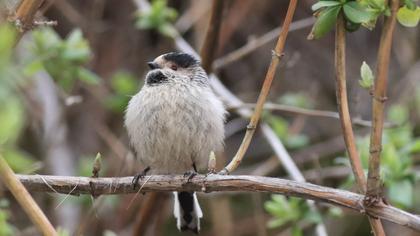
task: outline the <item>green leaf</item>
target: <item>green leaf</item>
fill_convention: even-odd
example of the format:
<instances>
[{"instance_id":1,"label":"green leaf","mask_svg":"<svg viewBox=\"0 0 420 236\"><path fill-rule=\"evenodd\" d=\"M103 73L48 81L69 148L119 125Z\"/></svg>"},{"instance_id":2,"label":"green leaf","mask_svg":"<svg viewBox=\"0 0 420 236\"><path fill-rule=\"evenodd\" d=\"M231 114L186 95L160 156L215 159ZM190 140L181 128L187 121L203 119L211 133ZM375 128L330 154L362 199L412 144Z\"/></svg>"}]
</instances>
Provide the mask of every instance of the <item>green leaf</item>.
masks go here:
<instances>
[{"instance_id":1,"label":"green leaf","mask_svg":"<svg viewBox=\"0 0 420 236\"><path fill-rule=\"evenodd\" d=\"M288 125L287 121L279 117L272 115L274 116L269 116L268 121L270 125L278 136L281 138L285 138L287 134L288 126Z\"/></svg>"},{"instance_id":2,"label":"green leaf","mask_svg":"<svg viewBox=\"0 0 420 236\"><path fill-rule=\"evenodd\" d=\"M360 71L361 80L359 80L359 84L362 88L369 89L373 86L374 82L374 76L372 71L368 64L364 61L363 61Z\"/></svg>"},{"instance_id":3,"label":"green leaf","mask_svg":"<svg viewBox=\"0 0 420 236\"><path fill-rule=\"evenodd\" d=\"M309 40L322 38L323 36L334 28L337 17L339 12L341 8L341 6L333 6L335 7L330 7L325 9L320 12L318 17L313 27L311 32L308 37Z\"/></svg>"},{"instance_id":4,"label":"green leaf","mask_svg":"<svg viewBox=\"0 0 420 236\"><path fill-rule=\"evenodd\" d=\"M409 113L408 108L402 105L394 105L392 106L391 106L387 114L387 116L389 120L398 124L402 124L408 120L409 118Z\"/></svg>"},{"instance_id":5,"label":"green leaf","mask_svg":"<svg viewBox=\"0 0 420 236\"><path fill-rule=\"evenodd\" d=\"M132 95L137 92L138 88L138 83L134 77L131 74L123 72L117 72L111 79L111 85L114 90L117 94L126 95Z\"/></svg>"},{"instance_id":6,"label":"green leaf","mask_svg":"<svg viewBox=\"0 0 420 236\"><path fill-rule=\"evenodd\" d=\"M404 0L404 4L408 9L412 10L416 10L417 6L414 0Z\"/></svg>"},{"instance_id":7,"label":"green leaf","mask_svg":"<svg viewBox=\"0 0 420 236\"><path fill-rule=\"evenodd\" d=\"M77 72L78 72L78 76L80 80L89 84L98 84L100 80L100 78L94 73L89 70L86 69L82 67L80 67Z\"/></svg>"},{"instance_id":8,"label":"green leaf","mask_svg":"<svg viewBox=\"0 0 420 236\"><path fill-rule=\"evenodd\" d=\"M418 25L420 18L420 7L417 7L416 10L411 10L406 6L399 8L397 15L397 18L400 24L407 27L415 27Z\"/></svg>"},{"instance_id":9,"label":"green leaf","mask_svg":"<svg viewBox=\"0 0 420 236\"><path fill-rule=\"evenodd\" d=\"M320 1L311 6L312 11L316 11L322 8L326 7L330 7L334 6L341 5L341 2L337 1Z\"/></svg>"},{"instance_id":10,"label":"green leaf","mask_svg":"<svg viewBox=\"0 0 420 236\"><path fill-rule=\"evenodd\" d=\"M296 225L295 224L292 228L292 236L303 236L303 231Z\"/></svg>"},{"instance_id":11,"label":"green leaf","mask_svg":"<svg viewBox=\"0 0 420 236\"><path fill-rule=\"evenodd\" d=\"M388 193L391 201L404 207L405 208L409 208L412 206L413 200L413 187L412 183L408 180L404 180L402 181L393 183L389 188L389 189Z\"/></svg>"},{"instance_id":12,"label":"green leaf","mask_svg":"<svg viewBox=\"0 0 420 236\"><path fill-rule=\"evenodd\" d=\"M313 102L306 94L302 93L287 93L283 95L278 99L279 103L291 106L294 106L304 108L313 108L314 106Z\"/></svg>"},{"instance_id":13,"label":"green leaf","mask_svg":"<svg viewBox=\"0 0 420 236\"><path fill-rule=\"evenodd\" d=\"M385 1L383 0L366 0L364 1L360 1L358 2L362 4L360 5L366 6L362 3L365 2L366 2L369 7L371 7L371 8L381 12L385 9L386 9Z\"/></svg>"},{"instance_id":14,"label":"green leaf","mask_svg":"<svg viewBox=\"0 0 420 236\"><path fill-rule=\"evenodd\" d=\"M0 115L1 119L0 126L0 145L8 143L12 143L15 142L20 133L20 131L23 127L24 121L24 110L22 105L19 100L15 97L9 97L6 101L1 99L0 104Z\"/></svg>"},{"instance_id":15,"label":"green leaf","mask_svg":"<svg viewBox=\"0 0 420 236\"><path fill-rule=\"evenodd\" d=\"M373 19L374 19L374 15L373 13L368 11L362 6L357 2L353 1L351 2L347 2L343 7L344 13L346 17L346 18L355 23L367 23Z\"/></svg>"},{"instance_id":16,"label":"green leaf","mask_svg":"<svg viewBox=\"0 0 420 236\"><path fill-rule=\"evenodd\" d=\"M43 63L42 60L36 59L34 60L24 67L23 72L24 75L29 77L40 71L44 69Z\"/></svg>"},{"instance_id":17,"label":"green leaf","mask_svg":"<svg viewBox=\"0 0 420 236\"><path fill-rule=\"evenodd\" d=\"M26 173L33 172L34 168L35 161L27 154L24 152L10 148L11 149L6 149L4 152L4 158L8 163L13 170L18 173Z\"/></svg>"}]
</instances>

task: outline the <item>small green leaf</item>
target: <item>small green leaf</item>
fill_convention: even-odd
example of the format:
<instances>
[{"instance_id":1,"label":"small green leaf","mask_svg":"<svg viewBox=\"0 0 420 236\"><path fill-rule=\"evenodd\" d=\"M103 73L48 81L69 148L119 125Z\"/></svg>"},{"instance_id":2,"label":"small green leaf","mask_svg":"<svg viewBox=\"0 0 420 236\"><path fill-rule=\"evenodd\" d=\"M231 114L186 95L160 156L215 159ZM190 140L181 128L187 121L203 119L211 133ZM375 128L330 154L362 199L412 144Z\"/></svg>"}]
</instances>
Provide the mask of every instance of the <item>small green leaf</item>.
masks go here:
<instances>
[{"instance_id":1,"label":"small green leaf","mask_svg":"<svg viewBox=\"0 0 420 236\"><path fill-rule=\"evenodd\" d=\"M359 80L359 84L362 88L369 89L373 86L374 80L374 76L372 71L368 64L367 64L364 60L360 69L361 80Z\"/></svg>"},{"instance_id":2,"label":"small green leaf","mask_svg":"<svg viewBox=\"0 0 420 236\"><path fill-rule=\"evenodd\" d=\"M316 39L318 39L322 37L327 33L333 29L339 12L341 8L341 6L333 6L335 7L330 7L325 9L321 11L313 27L311 32L308 37L309 40Z\"/></svg>"},{"instance_id":3,"label":"small green leaf","mask_svg":"<svg viewBox=\"0 0 420 236\"><path fill-rule=\"evenodd\" d=\"M86 69L82 67L81 67L77 69L78 75L78 76L80 80L89 84L98 84L100 80L100 78L94 73L89 70Z\"/></svg>"},{"instance_id":4,"label":"small green leaf","mask_svg":"<svg viewBox=\"0 0 420 236\"><path fill-rule=\"evenodd\" d=\"M368 11L362 6L357 2L353 1L351 2L347 2L343 7L344 13L346 17L346 18L355 23L367 23L370 21L374 18L374 14L373 13Z\"/></svg>"},{"instance_id":5,"label":"small green leaf","mask_svg":"<svg viewBox=\"0 0 420 236\"><path fill-rule=\"evenodd\" d=\"M397 18L400 24L407 27L415 27L418 25L420 18L420 7L417 7L416 10L411 10L406 6L399 8L397 15Z\"/></svg>"},{"instance_id":6,"label":"small green leaf","mask_svg":"<svg viewBox=\"0 0 420 236\"><path fill-rule=\"evenodd\" d=\"M316 11L322 8L326 7L330 7L334 6L341 5L341 2L337 1L320 1L311 6L312 11Z\"/></svg>"}]
</instances>

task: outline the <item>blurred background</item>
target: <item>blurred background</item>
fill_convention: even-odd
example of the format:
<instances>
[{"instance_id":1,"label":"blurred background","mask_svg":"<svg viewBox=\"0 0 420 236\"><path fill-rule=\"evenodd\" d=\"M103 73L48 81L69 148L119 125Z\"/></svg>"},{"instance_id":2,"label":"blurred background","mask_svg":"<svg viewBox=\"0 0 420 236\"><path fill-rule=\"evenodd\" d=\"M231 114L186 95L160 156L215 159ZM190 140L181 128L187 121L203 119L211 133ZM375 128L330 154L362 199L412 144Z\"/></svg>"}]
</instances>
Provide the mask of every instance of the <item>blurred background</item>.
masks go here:
<instances>
[{"instance_id":1,"label":"blurred background","mask_svg":"<svg viewBox=\"0 0 420 236\"><path fill-rule=\"evenodd\" d=\"M144 1L92 0L48 0L42 5L36 20L57 20L57 26L40 26L26 33L15 48L13 30L3 25L0 29L0 150L16 173L91 176L93 161L98 152L103 156L100 176L126 176L138 173L141 169L127 148L128 140L123 124L124 111L130 96L136 93L142 85L147 68L146 62L164 53L176 50L173 38L176 34L175 29L199 52L202 46L209 20L212 0L154 0L149 8L140 7ZM332 32L322 39L309 41L307 37L314 22L311 9L314 0L304 0L299 3L286 44L285 54L280 63L269 98L272 104L281 104L280 109L264 111L263 121L269 124L283 143L308 182L331 187L357 191L348 161L338 118L313 116L319 110L336 112L334 69L334 36ZM382 161L383 193L392 205L420 215L420 85L420 27L408 28L397 25L392 49L386 117L387 127L384 132ZM315 235L315 225L323 222L329 235L371 235L367 218L355 212L320 203L316 212L310 209L304 200L276 195L253 193L212 193L198 195L203 208L202 235ZM213 70L224 85L244 102L255 103L271 58L271 53L289 1L267 0L226 0L224 4L223 19ZM150 193L138 196L132 201L135 195L101 196L95 199L90 196L71 196L34 192L33 196L62 235L179 235L172 213L172 195L161 193ZM360 86L361 67L364 60L374 72L382 21L372 31L364 28L347 35L347 69L350 110L353 120L359 150L365 169L367 165L370 128L366 124L371 118L371 98L368 91ZM233 173L289 178L266 140L258 129L242 165ZM38 235L37 231L9 192L0 183L0 235ZM217 153L219 169L234 155L243 137L248 120L237 115L235 107L227 107L230 113L226 125L225 153ZM383 222L387 235L420 235L408 229L389 222ZM15 8L17 1L1 0L0 20L5 21ZM310 109L310 115L293 112L297 108Z\"/></svg>"}]
</instances>

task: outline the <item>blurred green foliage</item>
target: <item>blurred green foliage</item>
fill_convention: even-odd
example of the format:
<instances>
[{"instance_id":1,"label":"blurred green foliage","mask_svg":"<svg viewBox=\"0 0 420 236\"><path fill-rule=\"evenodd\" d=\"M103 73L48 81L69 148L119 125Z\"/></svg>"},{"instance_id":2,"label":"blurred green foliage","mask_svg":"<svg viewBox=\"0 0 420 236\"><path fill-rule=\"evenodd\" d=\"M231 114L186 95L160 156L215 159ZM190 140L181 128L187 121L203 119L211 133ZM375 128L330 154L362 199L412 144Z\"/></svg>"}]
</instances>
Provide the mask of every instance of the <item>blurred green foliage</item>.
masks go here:
<instances>
[{"instance_id":1,"label":"blurred green foliage","mask_svg":"<svg viewBox=\"0 0 420 236\"><path fill-rule=\"evenodd\" d=\"M264 118L270 125L279 138L283 141L284 145L289 149L297 149L301 148L305 146L309 143L309 139L306 135L298 133L299 134L292 134L289 132L289 127L290 125L288 121L279 116L274 115L269 113L264 113ZM303 108L313 108L313 104L309 98L303 93L287 93L277 99L280 104L298 107Z\"/></svg>"},{"instance_id":2,"label":"blurred green foliage","mask_svg":"<svg viewBox=\"0 0 420 236\"><path fill-rule=\"evenodd\" d=\"M142 11L137 14L136 27L140 29L150 29L157 30L161 34L170 37L174 37L176 34L176 32L171 24L171 22L175 20L178 14L176 10L167 6L167 0L153 0L150 9L146 11Z\"/></svg>"},{"instance_id":3,"label":"blurred green foliage","mask_svg":"<svg viewBox=\"0 0 420 236\"><path fill-rule=\"evenodd\" d=\"M11 166L14 171L19 172L29 172L34 169L34 160L26 153L18 148L17 147L18 139L25 125L25 113L24 108L19 96L15 96L19 86L22 85L23 81L19 79L19 70L11 55L13 49L15 37L15 32L9 25L2 25L0 28L0 115L1 119L0 126L0 151L2 155Z\"/></svg>"},{"instance_id":4,"label":"blurred green foliage","mask_svg":"<svg viewBox=\"0 0 420 236\"><path fill-rule=\"evenodd\" d=\"M89 84L97 84L101 79L94 73L84 67L91 57L91 52L87 40L83 38L82 32L78 29L73 30L67 37L66 39L61 39L60 36L52 29L47 27L34 30L32 34L33 36L33 42L29 45L31 54L27 60L28 62L24 69L24 73L26 76L30 76L42 70L47 71L51 76L60 86L66 90L70 90L77 79Z\"/></svg>"},{"instance_id":5,"label":"blurred green foliage","mask_svg":"<svg viewBox=\"0 0 420 236\"><path fill-rule=\"evenodd\" d=\"M298 222L303 221L310 223L319 223L322 219L320 214L315 211L311 210L305 200L298 198L291 197L287 198L281 195L272 195L271 200L267 201L264 206L268 213L270 213L274 218L268 222L268 228L276 228L288 224L292 225L292 235L303 235L302 230L298 227Z\"/></svg>"},{"instance_id":6,"label":"blurred green foliage","mask_svg":"<svg viewBox=\"0 0 420 236\"><path fill-rule=\"evenodd\" d=\"M0 198L0 236L10 236L16 234L14 233L15 231L14 226L8 223L9 213L8 206L9 208L9 203L7 199Z\"/></svg>"},{"instance_id":7,"label":"blurred green foliage","mask_svg":"<svg viewBox=\"0 0 420 236\"><path fill-rule=\"evenodd\" d=\"M111 87L114 92L105 99L105 106L109 109L113 111L118 113L122 113L126 108L128 103L131 98L131 96L138 92L139 88L139 81L134 76L129 73L125 72L116 72L111 79Z\"/></svg>"},{"instance_id":8,"label":"blurred green foliage","mask_svg":"<svg viewBox=\"0 0 420 236\"><path fill-rule=\"evenodd\" d=\"M412 125L408 121L408 108L404 106L394 105L389 110L387 117L389 121L400 125L395 128L385 129L383 135L381 159L381 178L384 182L385 190L384 194L394 206L405 209L413 207L414 197L414 184L416 177L413 167L412 158L414 154L420 153L420 138L414 137ZM370 136L357 138L357 145L365 172L367 172L369 156L369 150ZM347 158L337 158L336 163L344 163L350 167L350 165ZM355 181L351 175L344 185L348 187Z\"/></svg>"}]
</instances>

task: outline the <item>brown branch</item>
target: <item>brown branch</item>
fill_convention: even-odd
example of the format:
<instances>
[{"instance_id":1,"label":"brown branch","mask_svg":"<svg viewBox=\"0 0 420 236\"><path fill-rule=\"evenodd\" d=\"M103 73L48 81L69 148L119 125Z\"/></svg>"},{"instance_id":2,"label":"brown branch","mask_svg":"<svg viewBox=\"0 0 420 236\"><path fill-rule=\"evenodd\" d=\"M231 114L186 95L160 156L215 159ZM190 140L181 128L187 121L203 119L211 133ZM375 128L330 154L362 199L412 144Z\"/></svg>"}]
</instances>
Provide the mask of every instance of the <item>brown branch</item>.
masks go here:
<instances>
[{"instance_id":1,"label":"brown branch","mask_svg":"<svg viewBox=\"0 0 420 236\"><path fill-rule=\"evenodd\" d=\"M346 81L345 49L346 45L345 36L345 22L344 17L341 12L337 20L335 43L335 57L336 79L336 91L338 108L345 142L351 165L355 179L361 193L365 193L366 189L366 180L358 152L356 146L348 104L347 96ZM369 221L375 236L385 235L382 225L381 220L369 217Z\"/></svg>"},{"instance_id":2,"label":"brown branch","mask_svg":"<svg viewBox=\"0 0 420 236\"><path fill-rule=\"evenodd\" d=\"M222 57L215 60L213 64L214 70L219 70L228 65L248 55L252 52L266 44L277 38L283 27L278 27L274 29L255 39L252 39L243 46L227 54ZM314 17L309 17L304 19L298 20L290 24L289 32L299 30L313 25L314 21Z\"/></svg>"},{"instance_id":3,"label":"brown branch","mask_svg":"<svg viewBox=\"0 0 420 236\"><path fill-rule=\"evenodd\" d=\"M44 1L45 0L22 0L17 6L14 14L10 17L9 21L10 21L17 27L18 31L18 35L16 40L16 44L18 42L25 32L31 29L34 25L34 18L37 11Z\"/></svg>"},{"instance_id":4,"label":"brown branch","mask_svg":"<svg viewBox=\"0 0 420 236\"><path fill-rule=\"evenodd\" d=\"M297 4L297 0L291 0L288 8L281 32L280 33L275 49L272 53L272 57L260 94L258 98L256 107L251 117L250 123L247 127L247 131L243 140L236 154L233 158L231 162L224 168L224 173L230 173L238 167L242 160L249 146L251 141L262 112L264 104L268 95L275 73L278 64L282 55L289 29Z\"/></svg>"},{"instance_id":5,"label":"brown branch","mask_svg":"<svg viewBox=\"0 0 420 236\"><path fill-rule=\"evenodd\" d=\"M31 196L19 180L2 156L0 154L0 176L3 182L6 186L11 192L27 214L36 227L45 235L57 235L56 231L45 215Z\"/></svg>"},{"instance_id":6,"label":"brown branch","mask_svg":"<svg viewBox=\"0 0 420 236\"><path fill-rule=\"evenodd\" d=\"M367 186L367 204L370 200L374 202L379 200L381 192L380 169L380 160L382 136L384 117L384 108L385 106L387 85L388 71L391 49L393 36L396 20L396 15L399 5L399 0L390 0L391 7L391 16L386 18L385 21L381 36L378 54L377 75L376 81L374 83L372 107L372 128L370 140L370 151Z\"/></svg>"},{"instance_id":7,"label":"brown branch","mask_svg":"<svg viewBox=\"0 0 420 236\"><path fill-rule=\"evenodd\" d=\"M21 175L17 175L19 179L30 191L43 192L56 192L66 194L70 193L74 195L83 194L91 194L92 190L97 194L124 194L135 193L142 187L141 192L162 192L181 191L212 192L221 191L244 192L261 192L274 193L314 200L328 203L342 207L349 208L364 214L364 213L402 225L406 226L420 232L420 217L414 215L389 205L383 204L382 203L366 208L362 204L364 196L356 193L312 184L276 178L253 176L209 175L208 176L198 175L188 182L185 177L180 175L176 176L147 176L141 180L135 189L133 189L132 182L132 177L97 178L66 176Z\"/></svg>"},{"instance_id":8,"label":"brown branch","mask_svg":"<svg viewBox=\"0 0 420 236\"><path fill-rule=\"evenodd\" d=\"M320 117L340 119L339 113L331 111L311 109L309 109L298 107L280 104L270 103L264 103L264 110L270 110L277 111L286 112L297 115ZM351 123L361 126L368 127L372 127L371 121L365 120L358 118L353 118ZM227 110L237 110L243 108L255 108L257 104L253 103L246 103L236 106L231 106L227 107ZM386 128L392 128L397 126L397 124L391 123L385 123L384 126Z\"/></svg>"},{"instance_id":9,"label":"brown branch","mask_svg":"<svg viewBox=\"0 0 420 236\"><path fill-rule=\"evenodd\" d=\"M222 21L223 8L224 0L213 0L213 3L211 12L211 16L205 39L201 51L201 64L203 68L209 75L210 71L211 73L214 56L217 50L219 34L220 28Z\"/></svg>"}]
</instances>

